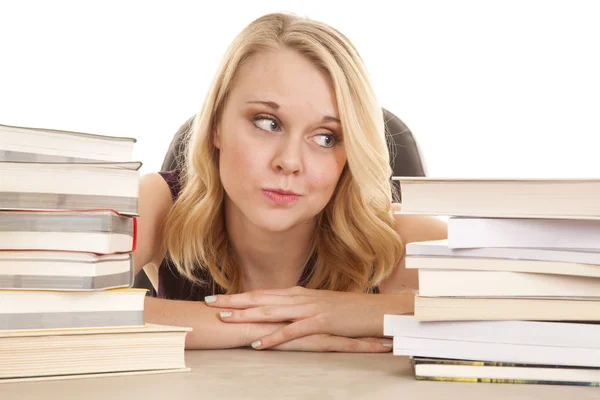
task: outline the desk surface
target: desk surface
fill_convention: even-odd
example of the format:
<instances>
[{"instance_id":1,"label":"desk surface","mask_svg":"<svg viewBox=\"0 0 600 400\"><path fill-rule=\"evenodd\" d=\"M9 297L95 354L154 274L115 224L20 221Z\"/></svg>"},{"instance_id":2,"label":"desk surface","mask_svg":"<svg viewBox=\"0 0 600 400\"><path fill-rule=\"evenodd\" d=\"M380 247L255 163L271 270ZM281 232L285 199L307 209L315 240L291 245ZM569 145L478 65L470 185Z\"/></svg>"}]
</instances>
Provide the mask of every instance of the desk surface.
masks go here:
<instances>
[{"instance_id":1,"label":"desk surface","mask_svg":"<svg viewBox=\"0 0 600 400\"><path fill-rule=\"evenodd\" d=\"M416 381L407 358L394 356L390 353L381 354L308 353L245 350L186 351L186 362L191 372L52 381L0 384L0 396L2 400L47 398L58 399L112 400L125 399L197 400L204 399L334 399L462 399L575 399L600 399L600 387L589 387L441 382Z\"/></svg>"}]
</instances>

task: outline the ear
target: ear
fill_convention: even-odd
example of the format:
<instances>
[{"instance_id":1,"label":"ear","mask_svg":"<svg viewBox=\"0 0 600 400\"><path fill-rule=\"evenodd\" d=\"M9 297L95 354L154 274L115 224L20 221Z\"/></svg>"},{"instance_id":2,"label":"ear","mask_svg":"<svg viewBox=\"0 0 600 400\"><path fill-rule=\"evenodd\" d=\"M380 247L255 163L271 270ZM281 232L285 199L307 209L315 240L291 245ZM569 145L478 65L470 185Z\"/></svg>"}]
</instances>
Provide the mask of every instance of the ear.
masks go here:
<instances>
[{"instance_id":1,"label":"ear","mask_svg":"<svg viewBox=\"0 0 600 400\"><path fill-rule=\"evenodd\" d=\"M214 146L218 149L219 149L220 151L221 147L220 133L218 128L214 130L213 137Z\"/></svg>"}]
</instances>

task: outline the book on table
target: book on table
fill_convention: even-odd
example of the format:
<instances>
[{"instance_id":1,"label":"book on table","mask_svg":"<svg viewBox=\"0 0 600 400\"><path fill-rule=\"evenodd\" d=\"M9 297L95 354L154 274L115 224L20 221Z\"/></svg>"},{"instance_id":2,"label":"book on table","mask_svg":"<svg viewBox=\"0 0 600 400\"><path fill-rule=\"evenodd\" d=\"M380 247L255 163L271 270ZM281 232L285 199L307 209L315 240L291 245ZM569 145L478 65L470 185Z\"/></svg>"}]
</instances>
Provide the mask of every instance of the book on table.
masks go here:
<instances>
[{"instance_id":1,"label":"book on table","mask_svg":"<svg viewBox=\"0 0 600 400\"><path fill-rule=\"evenodd\" d=\"M385 316L385 332L394 338L394 354L412 357L417 379L456 381L577 385L600 385L600 243L600 204L596 201L600 193L600 179L467 179L394 177L399 183L403 203L396 214L442 216L448 217L448 239L408 243L406 247L406 269L417 271L419 286L415 299L414 316Z\"/></svg>"},{"instance_id":2,"label":"book on table","mask_svg":"<svg viewBox=\"0 0 600 400\"><path fill-rule=\"evenodd\" d=\"M140 327L134 327L57 330L33 330L25 332L0 331L0 383L33 380L48 380L105 377L119 375L190 371L185 365L185 339L190 328L148 324Z\"/></svg>"},{"instance_id":3,"label":"book on table","mask_svg":"<svg viewBox=\"0 0 600 400\"><path fill-rule=\"evenodd\" d=\"M0 275L0 383L24 380L67 379L166 372L186 371L184 356L185 338L189 328L148 324L144 317L145 289L132 289L137 231L139 170L142 163L130 161L135 139L44 129L37 129L0 125Z\"/></svg>"}]
</instances>

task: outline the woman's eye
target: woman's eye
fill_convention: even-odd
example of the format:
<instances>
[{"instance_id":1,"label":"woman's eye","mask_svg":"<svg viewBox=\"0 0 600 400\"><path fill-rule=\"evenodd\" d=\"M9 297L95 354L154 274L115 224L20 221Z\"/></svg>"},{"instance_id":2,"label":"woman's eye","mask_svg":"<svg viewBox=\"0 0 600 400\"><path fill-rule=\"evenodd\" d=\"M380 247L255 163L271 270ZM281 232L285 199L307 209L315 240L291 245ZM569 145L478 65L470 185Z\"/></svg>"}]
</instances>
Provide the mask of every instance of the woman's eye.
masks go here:
<instances>
[{"instance_id":1,"label":"woman's eye","mask_svg":"<svg viewBox=\"0 0 600 400\"><path fill-rule=\"evenodd\" d=\"M276 131L280 129L280 126L278 121L272 118L264 117L265 116L261 116L253 118L254 122L255 125L259 128L263 130L270 131Z\"/></svg>"},{"instance_id":2,"label":"woman's eye","mask_svg":"<svg viewBox=\"0 0 600 400\"><path fill-rule=\"evenodd\" d=\"M337 142L336 138L334 134L319 134L314 137L316 143L321 146L323 147L330 148L334 146Z\"/></svg>"}]
</instances>

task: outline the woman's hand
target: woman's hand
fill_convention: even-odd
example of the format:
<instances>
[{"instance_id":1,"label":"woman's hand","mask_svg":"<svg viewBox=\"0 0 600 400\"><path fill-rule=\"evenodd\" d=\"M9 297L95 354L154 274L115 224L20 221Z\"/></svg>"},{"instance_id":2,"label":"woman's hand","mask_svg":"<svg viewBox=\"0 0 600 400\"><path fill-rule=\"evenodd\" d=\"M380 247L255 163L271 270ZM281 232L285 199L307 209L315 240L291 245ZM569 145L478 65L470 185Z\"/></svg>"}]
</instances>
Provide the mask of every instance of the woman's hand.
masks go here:
<instances>
[{"instance_id":1,"label":"woman's hand","mask_svg":"<svg viewBox=\"0 0 600 400\"><path fill-rule=\"evenodd\" d=\"M254 342L253 347L259 349L271 348L298 339L312 336L331 335L329 341L333 347L343 346L342 342L361 348L363 342L347 342L354 340L349 338L381 337L383 333L383 314L397 311L389 305L394 299L382 294L376 295L340 292L293 287L288 289L254 291L235 295L220 295L207 297L205 301L208 306L229 309L220 313L221 320L228 323L291 322L275 332L267 335ZM310 344L312 339L306 339L305 344Z\"/></svg>"}]
</instances>

